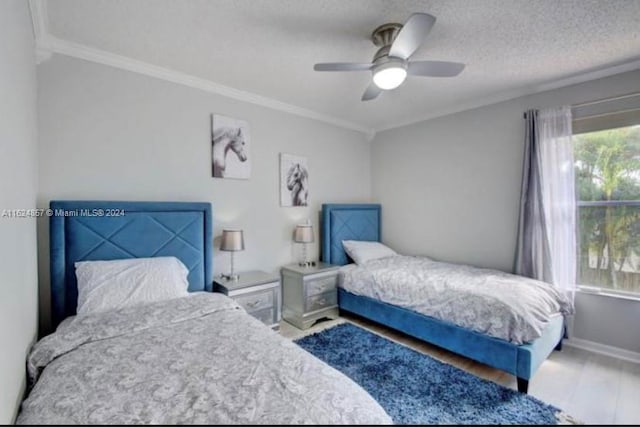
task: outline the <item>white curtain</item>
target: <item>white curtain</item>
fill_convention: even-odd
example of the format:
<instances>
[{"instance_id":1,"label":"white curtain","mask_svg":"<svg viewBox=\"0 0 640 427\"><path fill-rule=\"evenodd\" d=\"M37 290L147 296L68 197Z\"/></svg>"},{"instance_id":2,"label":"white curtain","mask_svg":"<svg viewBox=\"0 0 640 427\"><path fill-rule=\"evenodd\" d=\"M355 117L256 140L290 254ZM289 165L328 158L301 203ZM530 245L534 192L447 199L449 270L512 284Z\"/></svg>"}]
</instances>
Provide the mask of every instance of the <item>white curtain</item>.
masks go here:
<instances>
[{"instance_id":1,"label":"white curtain","mask_svg":"<svg viewBox=\"0 0 640 427\"><path fill-rule=\"evenodd\" d=\"M537 111L532 109L526 113L527 124L518 243L516 262L516 273L551 283L573 296L576 286L576 204L572 134L571 107L561 107Z\"/></svg>"}]
</instances>

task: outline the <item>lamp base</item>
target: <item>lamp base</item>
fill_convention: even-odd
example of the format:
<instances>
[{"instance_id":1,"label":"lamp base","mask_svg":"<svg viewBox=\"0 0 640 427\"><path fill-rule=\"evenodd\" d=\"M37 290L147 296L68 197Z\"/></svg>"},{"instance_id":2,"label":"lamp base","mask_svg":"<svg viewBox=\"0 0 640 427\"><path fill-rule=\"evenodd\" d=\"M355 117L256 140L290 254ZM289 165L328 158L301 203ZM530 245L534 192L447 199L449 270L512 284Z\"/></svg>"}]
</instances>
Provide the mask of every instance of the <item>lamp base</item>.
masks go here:
<instances>
[{"instance_id":1,"label":"lamp base","mask_svg":"<svg viewBox=\"0 0 640 427\"><path fill-rule=\"evenodd\" d=\"M239 279L239 275L237 274L229 275L221 274L221 278L226 280L229 281L238 281Z\"/></svg>"},{"instance_id":2,"label":"lamp base","mask_svg":"<svg viewBox=\"0 0 640 427\"><path fill-rule=\"evenodd\" d=\"M300 262L297 264L301 267L314 267L316 266L316 262L314 261L303 261L305 262Z\"/></svg>"}]
</instances>

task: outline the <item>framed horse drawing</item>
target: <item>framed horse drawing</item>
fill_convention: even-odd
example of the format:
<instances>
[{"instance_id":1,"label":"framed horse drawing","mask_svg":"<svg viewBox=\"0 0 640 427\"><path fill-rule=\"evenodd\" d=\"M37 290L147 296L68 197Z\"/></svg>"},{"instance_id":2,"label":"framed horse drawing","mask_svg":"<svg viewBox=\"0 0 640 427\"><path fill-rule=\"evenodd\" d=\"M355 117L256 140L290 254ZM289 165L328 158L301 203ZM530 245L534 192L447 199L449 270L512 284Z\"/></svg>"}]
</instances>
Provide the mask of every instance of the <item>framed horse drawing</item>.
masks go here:
<instances>
[{"instance_id":1,"label":"framed horse drawing","mask_svg":"<svg viewBox=\"0 0 640 427\"><path fill-rule=\"evenodd\" d=\"M212 168L212 176L218 178L249 179L251 171L250 150L250 131L248 123L245 121L231 118L216 114L211 114L211 121Z\"/></svg>"},{"instance_id":2,"label":"framed horse drawing","mask_svg":"<svg viewBox=\"0 0 640 427\"><path fill-rule=\"evenodd\" d=\"M309 172L306 158L284 153L280 153L280 190L281 206L289 207L292 206L308 206L309 202Z\"/></svg>"}]
</instances>

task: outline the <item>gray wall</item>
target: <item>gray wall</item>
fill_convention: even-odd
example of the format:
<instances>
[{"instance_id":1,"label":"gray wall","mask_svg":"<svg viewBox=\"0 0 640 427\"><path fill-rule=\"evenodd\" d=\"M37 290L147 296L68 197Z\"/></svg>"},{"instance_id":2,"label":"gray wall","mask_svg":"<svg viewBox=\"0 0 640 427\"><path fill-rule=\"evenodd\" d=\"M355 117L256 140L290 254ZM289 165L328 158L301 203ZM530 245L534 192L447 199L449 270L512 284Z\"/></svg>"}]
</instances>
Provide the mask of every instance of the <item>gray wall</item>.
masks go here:
<instances>
[{"instance_id":1,"label":"gray wall","mask_svg":"<svg viewBox=\"0 0 640 427\"><path fill-rule=\"evenodd\" d=\"M427 255L442 260L512 271L516 242L524 135L523 112L528 109L578 103L637 91L640 83L640 71L636 71L537 94L446 116L378 133L372 144L372 194L374 200L383 204L383 240L402 253ZM640 352L640 328L620 328L622 318L640 323L639 303L626 300L609 300L605 303L586 304L587 296L579 295L577 305L580 309L575 320L575 335L580 338ZM596 330L587 318L598 317L601 326Z\"/></svg>"},{"instance_id":2,"label":"gray wall","mask_svg":"<svg viewBox=\"0 0 640 427\"><path fill-rule=\"evenodd\" d=\"M574 322L573 333L575 337L589 340L594 342L617 347L640 353L640 305L640 301L593 294L585 292L578 294L576 298L576 307L577 315Z\"/></svg>"},{"instance_id":3,"label":"gray wall","mask_svg":"<svg viewBox=\"0 0 640 427\"><path fill-rule=\"evenodd\" d=\"M59 56L38 66L39 91L40 171L38 206L46 207L50 199L97 199L206 201L213 202L214 234L218 237L223 226L236 225L245 230L246 251L236 254L236 270L257 269L273 271L294 260L300 249L291 242L294 225L308 218L313 222L318 237L318 212L322 202L365 202L370 200L370 144L362 134L148 77L92 63ZM211 178L210 113L217 113L248 121L251 132L252 175L250 180L217 179ZM307 157L310 174L311 207L280 207L279 186L279 156L281 152ZM47 332L49 319L48 224L43 219L39 224L41 327ZM215 273L228 272L229 253L219 253L216 247L214 258ZM318 243L310 246L310 256L318 258Z\"/></svg>"},{"instance_id":4,"label":"gray wall","mask_svg":"<svg viewBox=\"0 0 640 427\"><path fill-rule=\"evenodd\" d=\"M36 94L36 73L33 38L28 3L22 0L0 0L0 153L0 215L6 209L33 209L36 205L37 175ZM11 218L3 214L0 218L0 341L2 349L0 353L0 424L12 423L22 397L25 383L25 360L28 349L36 336L37 314L36 237L36 221L32 218Z\"/></svg>"}]
</instances>

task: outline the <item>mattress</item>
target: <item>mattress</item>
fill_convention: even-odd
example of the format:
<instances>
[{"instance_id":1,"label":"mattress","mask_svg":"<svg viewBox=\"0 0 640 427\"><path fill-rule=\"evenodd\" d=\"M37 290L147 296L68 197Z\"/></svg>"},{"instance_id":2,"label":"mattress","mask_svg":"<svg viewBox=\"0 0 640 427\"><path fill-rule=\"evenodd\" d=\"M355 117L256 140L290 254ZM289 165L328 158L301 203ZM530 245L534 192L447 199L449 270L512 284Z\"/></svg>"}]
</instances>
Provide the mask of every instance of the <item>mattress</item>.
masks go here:
<instances>
[{"instance_id":1,"label":"mattress","mask_svg":"<svg viewBox=\"0 0 640 427\"><path fill-rule=\"evenodd\" d=\"M426 257L406 256L398 255L370 261L362 265L347 265L341 270L339 286L352 294L364 296L407 309L475 331L519 345L532 341L541 336L545 328L552 318L573 313L573 306L570 299L553 286L547 283L490 269L483 269L465 265L437 262Z\"/></svg>"},{"instance_id":2,"label":"mattress","mask_svg":"<svg viewBox=\"0 0 640 427\"><path fill-rule=\"evenodd\" d=\"M23 403L17 420L18 424L358 424L391 423L390 418L375 400L363 389L347 377L279 335L249 315L231 299L221 294L195 293L187 297L99 314L77 316L61 324L55 332L37 343L28 357L28 368L31 391Z\"/></svg>"}]
</instances>

